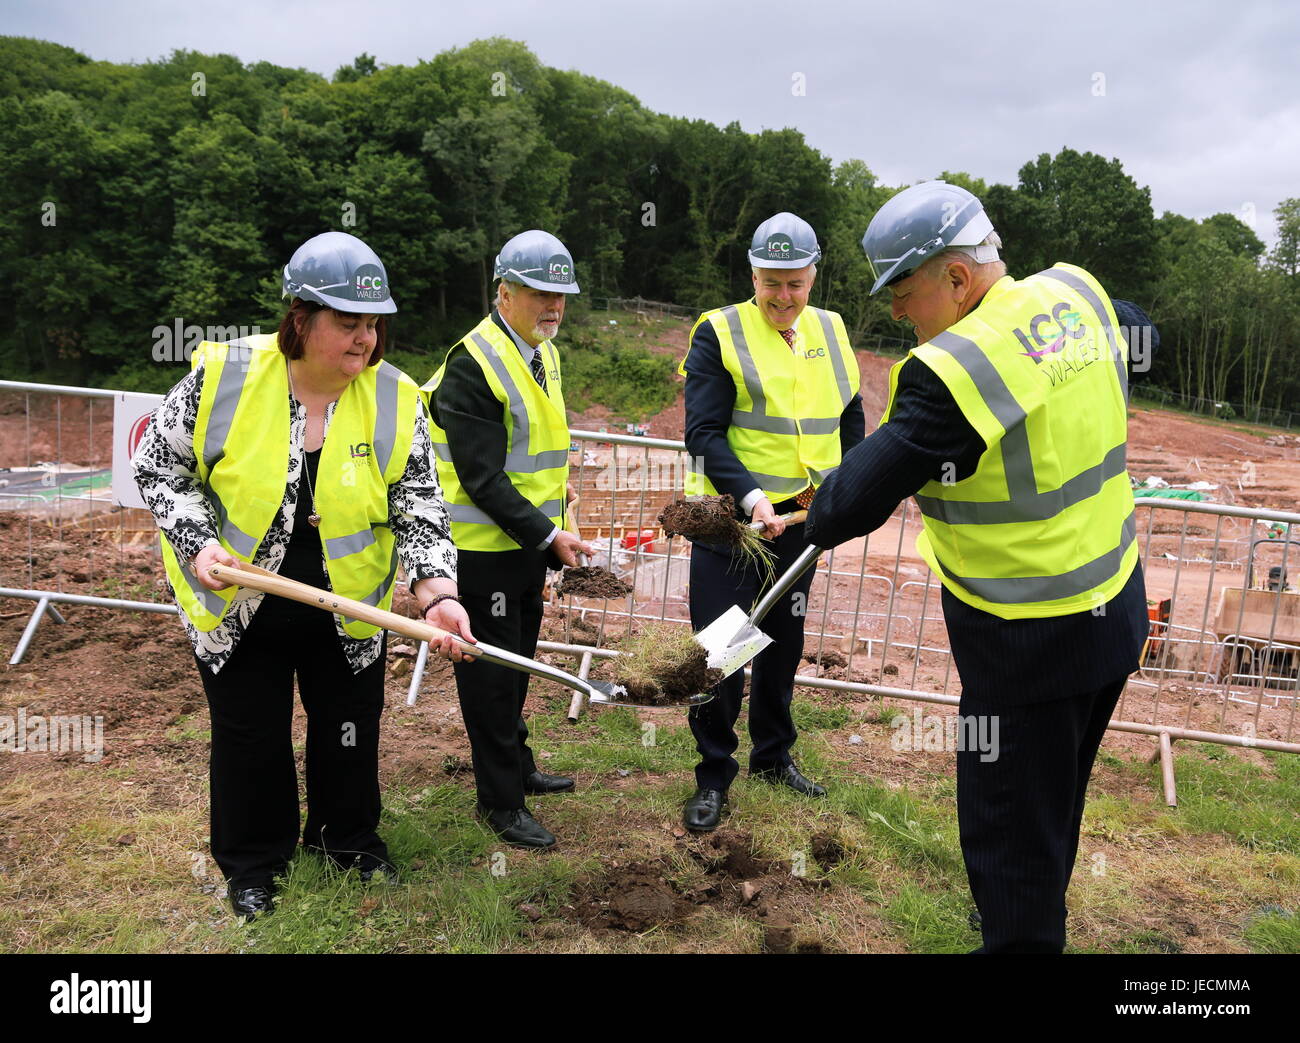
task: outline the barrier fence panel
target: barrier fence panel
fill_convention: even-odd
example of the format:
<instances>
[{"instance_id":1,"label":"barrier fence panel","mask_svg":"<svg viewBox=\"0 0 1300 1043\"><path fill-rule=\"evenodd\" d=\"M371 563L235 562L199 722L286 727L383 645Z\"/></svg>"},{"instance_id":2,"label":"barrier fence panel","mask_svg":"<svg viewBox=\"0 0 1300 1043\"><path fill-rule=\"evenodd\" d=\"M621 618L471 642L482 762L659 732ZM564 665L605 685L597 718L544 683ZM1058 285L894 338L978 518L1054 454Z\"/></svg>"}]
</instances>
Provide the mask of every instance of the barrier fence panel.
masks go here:
<instances>
[{"instance_id":1,"label":"barrier fence panel","mask_svg":"<svg viewBox=\"0 0 1300 1043\"><path fill-rule=\"evenodd\" d=\"M48 612L57 623L59 603L97 604L103 607L175 611L162 574L156 528L147 510L118 508L112 501L113 390L0 381L0 583L4 596L37 601L29 627L10 662L19 662L36 635L36 626Z\"/></svg>"},{"instance_id":2,"label":"barrier fence panel","mask_svg":"<svg viewBox=\"0 0 1300 1043\"><path fill-rule=\"evenodd\" d=\"M1151 631L1138 672L1130 679L1111 726L1121 730L1300 752L1300 594L1292 577L1300 577L1299 513L1178 500L1137 500L1139 545L1151 608ZM48 612L70 602L117 609L173 611L158 555L155 529L148 511L116 508L107 494L112 440L111 392L0 382L0 573L0 596L26 598L37 604L21 650L40 654L35 624ZM908 500L880 530L822 556L808 597L804 664L796 683L865 696L888 696L953 706L961 693L940 608L940 586L913 548L920 516ZM688 462L682 441L573 430L570 478L580 499L577 515L583 536L599 548L593 564L607 566L631 586L631 595L614 601L551 596L547 612L563 621L563 640L539 644L542 651L579 655L574 649L615 647L633 627L652 620L689 625L689 542L665 537L657 519L664 505L679 496ZM418 689L425 660L422 654L411 681L412 698Z\"/></svg>"}]
</instances>

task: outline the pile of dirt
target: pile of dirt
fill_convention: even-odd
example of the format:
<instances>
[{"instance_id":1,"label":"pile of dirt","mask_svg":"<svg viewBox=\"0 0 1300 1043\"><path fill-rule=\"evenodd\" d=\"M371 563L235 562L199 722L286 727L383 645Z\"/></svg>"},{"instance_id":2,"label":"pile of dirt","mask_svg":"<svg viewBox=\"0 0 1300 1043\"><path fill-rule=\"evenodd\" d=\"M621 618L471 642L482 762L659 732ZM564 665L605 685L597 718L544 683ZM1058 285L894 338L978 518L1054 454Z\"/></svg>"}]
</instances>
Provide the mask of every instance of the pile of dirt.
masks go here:
<instances>
[{"instance_id":1,"label":"pile of dirt","mask_svg":"<svg viewBox=\"0 0 1300 1043\"><path fill-rule=\"evenodd\" d=\"M733 497L725 495L675 500L664 507L659 516L658 521L667 536L680 535L714 545L730 546L739 543L743 527L735 517L735 505Z\"/></svg>"},{"instance_id":2,"label":"pile of dirt","mask_svg":"<svg viewBox=\"0 0 1300 1043\"><path fill-rule=\"evenodd\" d=\"M571 917L591 928L621 931L641 932L653 927L680 923L692 910L692 903L680 895L667 874L670 867L662 860L651 862L637 862L616 868L598 881L588 881L579 886L577 899L570 908Z\"/></svg>"},{"instance_id":3,"label":"pile of dirt","mask_svg":"<svg viewBox=\"0 0 1300 1043\"><path fill-rule=\"evenodd\" d=\"M618 865L580 880L573 889L571 902L563 908L562 915L595 931L643 933L654 928L678 926L704 908L742 915L761 924L764 952L825 952L822 940L797 925L807 919L796 907L809 890L820 888L821 882L792 874L789 864L755 856L750 835L726 829L701 837L682 838L683 851L705 873L703 877L675 866L667 857Z\"/></svg>"},{"instance_id":4,"label":"pile of dirt","mask_svg":"<svg viewBox=\"0 0 1300 1043\"><path fill-rule=\"evenodd\" d=\"M631 593L632 588L608 570L600 567L580 566L565 569L555 592L562 597L577 596L603 599L622 598Z\"/></svg>"},{"instance_id":5,"label":"pile of dirt","mask_svg":"<svg viewBox=\"0 0 1300 1043\"><path fill-rule=\"evenodd\" d=\"M848 660L843 654L833 649L826 648L822 649L819 656L817 649L813 648L805 651L802 658L805 663L816 663L820 660L821 666L831 668L839 668L846 667Z\"/></svg>"}]
</instances>

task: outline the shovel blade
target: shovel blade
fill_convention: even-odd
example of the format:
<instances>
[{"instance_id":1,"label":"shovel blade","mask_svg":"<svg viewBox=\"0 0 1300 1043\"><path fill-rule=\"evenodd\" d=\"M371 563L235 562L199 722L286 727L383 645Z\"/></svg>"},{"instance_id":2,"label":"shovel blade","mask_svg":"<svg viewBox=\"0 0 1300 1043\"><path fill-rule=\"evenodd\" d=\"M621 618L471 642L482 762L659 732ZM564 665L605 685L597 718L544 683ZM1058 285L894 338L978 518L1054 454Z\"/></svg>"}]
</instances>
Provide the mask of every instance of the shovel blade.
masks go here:
<instances>
[{"instance_id":1,"label":"shovel blade","mask_svg":"<svg viewBox=\"0 0 1300 1043\"><path fill-rule=\"evenodd\" d=\"M772 638L748 623L748 614L738 606L733 605L721 616L696 634L696 640L706 649L708 666L722 671L725 677L741 669L772 643Z\"/></svg>"}]
</instances>

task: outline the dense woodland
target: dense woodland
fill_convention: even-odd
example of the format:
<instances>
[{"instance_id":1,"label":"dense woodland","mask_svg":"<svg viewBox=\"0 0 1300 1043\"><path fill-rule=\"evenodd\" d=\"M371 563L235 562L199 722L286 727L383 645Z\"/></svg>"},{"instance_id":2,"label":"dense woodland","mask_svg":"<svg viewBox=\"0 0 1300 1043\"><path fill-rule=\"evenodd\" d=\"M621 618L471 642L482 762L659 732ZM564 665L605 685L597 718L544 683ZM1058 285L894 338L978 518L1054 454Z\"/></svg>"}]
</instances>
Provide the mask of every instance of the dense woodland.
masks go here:
<instances>
[{"instance_id":1,"label":"dense woodland","mask_svg":"<svg viewBox=\"0 0 1300 1043\"><path fill-rule=\"evenodd\" d=\"M159 390L177 379L184 361L156 362L156 326L274 325L281 310L278 273L296 245L316 232L336 227L364 237L384 258L400 309L392 336L404 353L439 354L486 308L493 255L508 236L533 225L556 231L574 253L585 299L628 294L700 308L749 296L745 251L754 226L776 210L793 209L817 228L825 250L813 302L840 310L857 340L904 335L882 300L867 297L870 281L858 242L874 210L900 187L877 184L868 156L834 165L793 129L750 132L648 111L625 90L579 73L544 67L522 42L483 40L412 66L382 66L365 54L327 79L315 73L188 51L138 66L98 62L53 43L0 36L0 268L8 290L0 304L0 371L7 377ZM1276 247L1268 253L1244 214L1219 214L1202 221L1151 211L1150 192L1125 173L1119 160L1067 149L1028 159L1015 186L986 183L975 174L933 171L978 193L1002 236L1011 273L1024 275L1063 259L1089 268L1113 294L1142 303L1157 321L1164 342L1147 385L1258 409L1300 410L1300 197L1280 204Z\"/></svg>"}]
</instances>

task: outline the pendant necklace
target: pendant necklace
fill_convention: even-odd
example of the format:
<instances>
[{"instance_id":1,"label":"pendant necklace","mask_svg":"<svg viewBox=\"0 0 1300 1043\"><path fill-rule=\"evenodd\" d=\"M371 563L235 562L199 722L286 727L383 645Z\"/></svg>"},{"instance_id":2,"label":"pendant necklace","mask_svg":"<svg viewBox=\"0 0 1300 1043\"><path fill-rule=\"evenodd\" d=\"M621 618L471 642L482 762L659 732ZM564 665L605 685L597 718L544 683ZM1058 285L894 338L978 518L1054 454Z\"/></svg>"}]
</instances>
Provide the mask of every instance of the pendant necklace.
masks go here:
<instances>
[{"instance_id":1,"label":"pendant necklace","mask_svg":"<svg viewBox=\"0 0 1300 1043\"><path fill-rule=\"evenodd\" d=\"M316 508L313 484L311 479L309 465L307 458L307 452L304 445L304 453L302 459L302 469L308 485L311 500L312 510L308 517L308 522L314 527L320 527L321 517ZM292 396L297 400L296 394L293 387L291 365L287 359L286 364L288 376L289 388Z\"/></svg>"}]
</instances>

